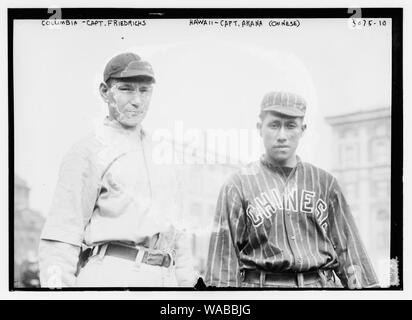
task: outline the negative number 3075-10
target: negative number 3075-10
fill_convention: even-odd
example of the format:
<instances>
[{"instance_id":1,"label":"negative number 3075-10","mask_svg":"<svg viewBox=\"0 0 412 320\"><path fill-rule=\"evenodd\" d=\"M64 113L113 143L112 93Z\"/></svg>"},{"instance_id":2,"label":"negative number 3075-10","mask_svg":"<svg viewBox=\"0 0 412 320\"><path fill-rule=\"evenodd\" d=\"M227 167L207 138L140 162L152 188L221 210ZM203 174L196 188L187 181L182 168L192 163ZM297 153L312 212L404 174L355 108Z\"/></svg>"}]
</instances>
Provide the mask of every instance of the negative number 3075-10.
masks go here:
<instances>
[{"instance_id":1,"label":"negative number 3075-10","mask_svg":"<svg viewBox=\"0 0 412 320\"><path fill-rule=\"evenodd\" d=\"M355 27L366 27L381 26L385 26L387 25L387 21L385 20L369 19L365 19L353 18L352 21L352 26Z\"/></svg>"}]
</instances>

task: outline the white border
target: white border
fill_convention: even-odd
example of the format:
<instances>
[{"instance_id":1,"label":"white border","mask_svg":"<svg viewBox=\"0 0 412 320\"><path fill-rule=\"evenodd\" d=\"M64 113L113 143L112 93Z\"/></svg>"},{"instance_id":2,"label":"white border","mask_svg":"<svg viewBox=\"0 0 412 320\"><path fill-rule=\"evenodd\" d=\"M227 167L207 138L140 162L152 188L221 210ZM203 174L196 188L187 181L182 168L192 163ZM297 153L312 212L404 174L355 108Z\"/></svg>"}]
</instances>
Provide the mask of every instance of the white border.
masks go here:
<instances>
[{"instance_id":1,"label":"white border","mask_svg":"<svg viewBox=\"0 0 412 320\"><path fill-rule=\"evenodd\" d=\"M259 0L251 1L188 1L130 1L126 0L110 1L35 1L9 1L1 1L1 31L0 38L3 39L0 55L2 70L0 85L1 90L0 99L1 108L0 125L1 137L0 143L4 151L8 143L8 114L7 110L8 102L7 71L7 8L54 7L156 7L167 8L174 7L179 8L192 7L215 8L238 7L244 8L275 7L298 7L302 8L315 7L404 7L403 25L404 43L403 61L404 80L404 199L412 192L411 179L411 145L406 138L412 135L412 130L408 124L408 120L412 119L412 110L406 106L411 105L410 93L411 89L410 71L411 67L410 60L405 57L411 57L411 27L410 22L412 18L411 4L405 1L336 1L332 3L328 1L263 1ZM407 270L411 270L412 246L412 233L406 231L410 230L412 219L408 213L412 210L410 202L404 201L404 219L403 223L404 233L404 275L404 291L341 291L337 292L327 291L254 291L198 292L149 291L131 292L114 291L106 292L8 292L8 281L8 179L2 178L0 182L0 213L1 238L0 245L1 258L0 267L0 299L98 299L131 299L150 300L179 299L188 300L209 299L264 300L305 299L320 299L324 300L343 299L411 299L412 275ZM1 177L8 177L8 152L0 152Z\"/></svg>"}]
</instances>

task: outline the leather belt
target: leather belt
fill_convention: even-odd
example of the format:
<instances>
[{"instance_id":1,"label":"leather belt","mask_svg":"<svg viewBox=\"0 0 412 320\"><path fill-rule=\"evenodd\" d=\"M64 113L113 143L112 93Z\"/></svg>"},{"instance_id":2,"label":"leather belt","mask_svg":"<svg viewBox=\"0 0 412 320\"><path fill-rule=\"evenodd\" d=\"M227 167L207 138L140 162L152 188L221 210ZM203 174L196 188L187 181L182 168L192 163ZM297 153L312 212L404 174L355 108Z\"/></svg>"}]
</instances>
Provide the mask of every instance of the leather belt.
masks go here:
<instances>
[{"instance_id":1,"label":"leather belt","mask_svg":"<svg viewBox=\"0 0 412 320\"><path fill-rule=\"evenodd\" d=\"M241 272L243 281L249 283L265 285L288 286L296 286L300 287L304 285L314 283L320 281L329 281L333 276L332 270L324 270L304 272L300 273L296 272L283 272L275 273L256 270L245 269Z\"/></svg>"},{"instance_id":2,"label":"leather belt","mask_svg":"<svg viewBox=\"0 0 412 320\"><path fill-rule=\"evenodd\" d=\"M90 255L97 255L110 256L114 257L121 258L132 261L136 261L136 263L143 263L151 265L164 267L169 268L172 264L172 259L171 255L162 251L155 250L143 248L138 248L116 243L107 243L94 247Z\"/></svg>"}]
</instances>

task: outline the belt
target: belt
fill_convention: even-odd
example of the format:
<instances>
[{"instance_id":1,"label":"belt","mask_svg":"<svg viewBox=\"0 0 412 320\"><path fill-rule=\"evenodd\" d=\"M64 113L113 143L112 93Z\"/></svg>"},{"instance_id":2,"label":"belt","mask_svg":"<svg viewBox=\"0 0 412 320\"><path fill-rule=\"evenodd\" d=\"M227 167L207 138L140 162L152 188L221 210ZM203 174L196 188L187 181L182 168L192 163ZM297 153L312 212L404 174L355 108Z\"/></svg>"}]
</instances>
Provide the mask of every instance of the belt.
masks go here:
<instances>
[{"instance_id":1,"label":"belt","mask_svg":"<svg viewBox=\"0 0 412 320\"><path fill-rule=\"evenodd\" d=\"M143 263L151 265L165 267L167 268L171 266L173 260L170 254L163 251L143 248L138 248L116 243L109 243L95 246L91 252L91 256L97 255L106 256L110 256L114 257L121 258L132 261L136 261L136 263Z\"/></svg>"},{"instance_id":2,"label":"belt","mask_svg":"<svg viewBox=\"0 0 412 320\"><path fill-rule=\"evenodd\" d=\"M275 273L256 270L245 269L241 273L243 281L249 283L265 285L294 286L302 287L306 284L310 284L319 281L329 281L333 276L332 270L323 270L304 272L300 273L296 272L283 272Z\"/></svg>"}]
</instances>

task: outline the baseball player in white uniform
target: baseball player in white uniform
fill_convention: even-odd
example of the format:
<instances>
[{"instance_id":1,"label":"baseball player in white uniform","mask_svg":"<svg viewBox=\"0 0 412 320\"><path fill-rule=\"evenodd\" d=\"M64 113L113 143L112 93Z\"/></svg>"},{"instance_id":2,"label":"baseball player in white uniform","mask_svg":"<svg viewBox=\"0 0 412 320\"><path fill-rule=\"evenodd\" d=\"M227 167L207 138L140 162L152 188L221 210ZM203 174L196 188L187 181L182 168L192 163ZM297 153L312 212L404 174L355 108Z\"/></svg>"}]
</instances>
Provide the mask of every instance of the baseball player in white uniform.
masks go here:
<instances>
[{"instance_id":1,"label":"baseball player in white uniform","mask_svg":"<svg viewBox=\"0 0 412 320\"><path fill-rule=\"evenodd\" d=\"M142 122L148 111L155 79L151 65L133 53L124 53L111 58L104 71L104 80L100 85L100 93L108 108L108 115L101 126L96 127L92 134L74 145L63 160L51 209L41 236L39 251L40 279L42 287L161 287L194 286L198 278L196 274L187 235L175 222L180 210L177 178L171 165L157 164L152 157L153 143L149 134L142 129Z\"/></svg>"}]
</instances>

